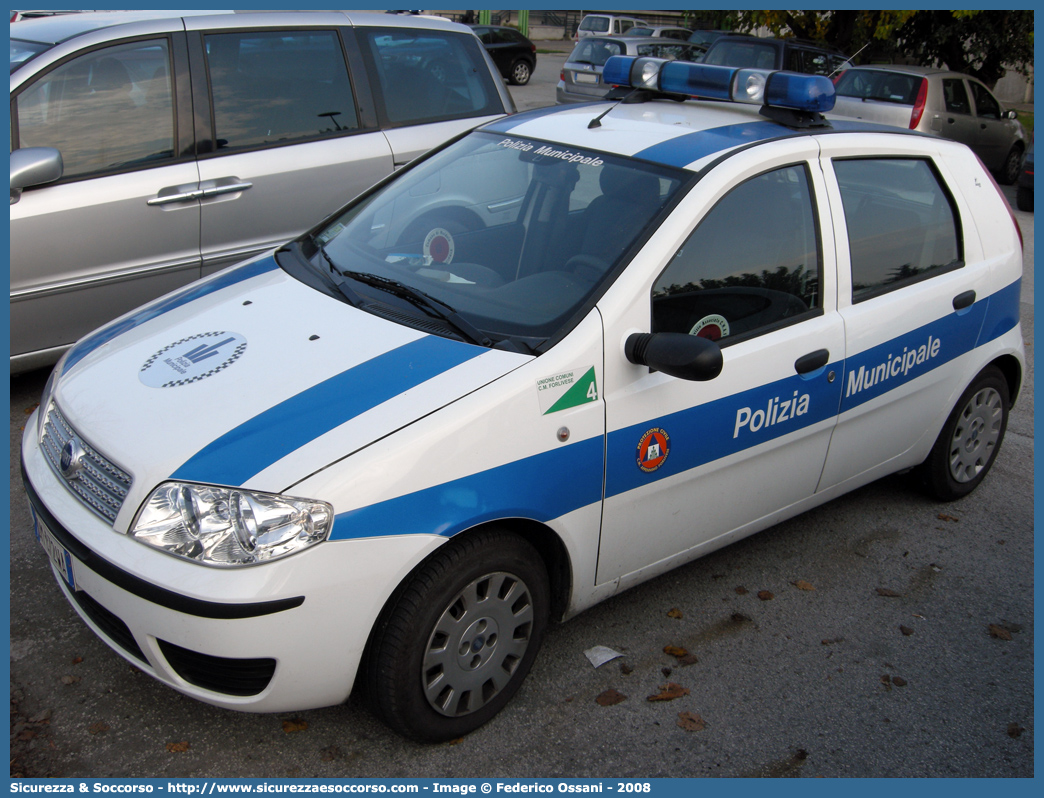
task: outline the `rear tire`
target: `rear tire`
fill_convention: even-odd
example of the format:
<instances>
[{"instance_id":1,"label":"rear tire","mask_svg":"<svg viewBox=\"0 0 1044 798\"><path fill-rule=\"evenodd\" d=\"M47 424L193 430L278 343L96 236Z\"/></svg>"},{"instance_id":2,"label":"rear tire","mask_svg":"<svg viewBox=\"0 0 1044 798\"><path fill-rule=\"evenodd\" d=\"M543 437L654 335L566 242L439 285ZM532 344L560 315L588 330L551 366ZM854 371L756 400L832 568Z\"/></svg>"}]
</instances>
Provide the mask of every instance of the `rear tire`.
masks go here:
<instances>
[{"instance_id":1,"label":"rear tire","mask_svg":"<svg viewBox=\"0 0 1044 798\"><path fill-rule=\"evenodd\" d=\"M523 59L518 59L511 67L509 74L509 82L515 85L522 86L528 84L531 77L532 71L530 64Z\"/></svg>"},{"instance_id":2,"label":"rear tire","mask_svg":"<svg viewBox=\"0 0 1044 798\"><path fill-rule=\"evenodd\" d=\"M998 368L991 366L983 370L961 396L950 415L928 457L921 467L926 486L934 497L943 501L951 501L970 494L985 477L995 460L1003 441L1009 414L1009 394L1007 382Z\"/></svg>"},{"instance_id":3,"label":"rear tire","mask_svg":"<svg viewBox=\"0 0 1044 798\"><path fill-rule=\"evenodd\" d=\"M1003 166L998 180L1004 185L1011 185L1015 183L1019 176L1021 170L1022 158L1022 150L1017 144L1010 149Z\"/></svg>"},{"instance_id":4,"label":"rear tire","mask_svg":"<svg viewBox=\"0 0 1044 798\"><path fill-rule=\"evenodd\" d=\"M376 712L392 729L405 736L423 742L442 742L466 735L494 717L515 694L532 665L546 631L549 614L550 586L546 569L537 551L525 540L502 529L490 528L443 545L409 577L384 612L370 644L367 666L369 694Z\"/></svg>"}]
</instances>

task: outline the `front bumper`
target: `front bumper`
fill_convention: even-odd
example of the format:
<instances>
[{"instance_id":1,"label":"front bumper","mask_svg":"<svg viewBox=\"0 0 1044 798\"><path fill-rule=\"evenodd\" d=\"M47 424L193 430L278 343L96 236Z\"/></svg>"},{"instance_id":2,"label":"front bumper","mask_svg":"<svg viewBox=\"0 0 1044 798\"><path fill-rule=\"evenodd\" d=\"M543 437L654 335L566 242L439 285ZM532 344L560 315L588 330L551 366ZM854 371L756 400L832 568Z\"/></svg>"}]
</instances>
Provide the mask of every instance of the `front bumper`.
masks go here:
<instances>
[{"instance_id":1,"label":"front bumper","mask_svg":"<svg viewBox=\"0 0 1044 798\"><path fill-rule=\"evenodd\" d=\"M85 507L48 465L37 445L35 417L26 426L22 451L23 478L36 523L45 525L69 555L71 586L53 565L54 576L77 613L114 650L142 670L184 694L229 709L264 712L300 710L342 703L350 693L369 633L388 596L419 561L445 540L435 536L417 535L327 542L281 560L257 566L229 569L204 566L152 549L121 533Z\"/></svg>"}]
</instances>

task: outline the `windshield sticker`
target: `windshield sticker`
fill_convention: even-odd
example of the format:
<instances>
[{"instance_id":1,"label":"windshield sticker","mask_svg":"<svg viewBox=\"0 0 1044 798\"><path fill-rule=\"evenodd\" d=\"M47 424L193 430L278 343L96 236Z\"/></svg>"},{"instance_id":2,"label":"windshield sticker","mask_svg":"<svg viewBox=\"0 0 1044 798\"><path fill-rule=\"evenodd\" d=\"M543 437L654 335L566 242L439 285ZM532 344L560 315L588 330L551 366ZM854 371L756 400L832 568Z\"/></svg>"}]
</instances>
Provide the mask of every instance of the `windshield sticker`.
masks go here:
<instances>
[{"instance_id":1,"label":"windshield sticker","mask_svg":"<svg viewBox=\"0 0 1044 798\"><path fill-rule=\"evenodd\" d=\"M425 237L422 251L424 256L429 259L427 263L451 263L455 253L455 244L452 234L444 228L433 228Z\"/></svg>"},{"instance_id":2,"label":"windshield sticker","mask_svg":"<svg viewBox=\"0 0 1044 798\"><path fill-rule=\"evenodd\" d=\"M546 415L595 401L599 398L594 367L590 366L586 370L580 369L565 371L542 379L537 382L537 390L542 414Z\"/></svg>"},{"instance_id":3,"label":"windshield sticker","mask_svg":"<svg viewBox=\"0 0 1044 798\"><path fill-rule=\"evenodd\" d=\"M200 381L226 369L242 356L247 347L247 340L237 333L220 331L197 334L172 343L157 352L144 363L139 372L139 380L148 387L162 388L183 386Z\"/></svg>"},{"instance_id":4,"label":"windshield sticker","mask_svg":"<svg viewBox=\"0 0 1044 798\"><path fill-rule=\"evenodd\" d=\"M695 324L690 331L690 335L706 338L713 341L716 341L728 336L730 330L728 322L722 315L713 314L705 317Z\"/></svg>"},{"instance_id":5,"label":"windshield sticker","mask_svg":"<svg viewBox=\"0 0 1044 798\"><path fill-rule=\"evenodd\" d=\"M645 433L640 440L637 449L637 463L640 470L646 473L650 473L659 469L665 462L670 450L670 438L662 428L653 428Z\"/></svg>"},{"instance_id":6,"label":"windshield sticker","mask_svg":"<svg viewBox=\"0 0 1044 798\"><path fill-rule=\"evenodd\" d=\"M516 139L507 138L501 141L498 146L505 148L517 150L526 153L531 153L531 156L541 156L586 166L601 166L605 163L597 156L587 156L575 151L556 149L548 145L538 145ZM533 160L532 157L523 160Z\"/></svg>"}]
</instances>

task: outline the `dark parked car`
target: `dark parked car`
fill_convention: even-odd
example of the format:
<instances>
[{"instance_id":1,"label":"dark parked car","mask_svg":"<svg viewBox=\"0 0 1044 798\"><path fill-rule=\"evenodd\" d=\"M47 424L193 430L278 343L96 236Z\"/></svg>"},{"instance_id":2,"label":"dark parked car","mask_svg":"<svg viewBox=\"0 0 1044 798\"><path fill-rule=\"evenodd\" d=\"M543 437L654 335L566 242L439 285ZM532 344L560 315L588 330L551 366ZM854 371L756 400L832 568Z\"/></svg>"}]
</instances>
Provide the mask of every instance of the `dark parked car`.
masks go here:
<instances>
[{"instance_id":1,"label":"dark parked car","mask_svg":"<svg viewBox=\"0 0 1044 798\"><path fill-rule=\"evenodd\" d=\"M692 32L688 38L688 41L709 47L714 41L723 36L731 34L731 31L706 29L702 30L696 30Z\"/></svg>"},{"instance_id":2,"label":"dark parked car","mask_svg":"<svg viewBox=\"0 0 1044 798\"><path fill-rule=\"evenodd\" d=\"M502 76L514 85L526 85L529 81L536 64L536 47L530 40L518 31L511 28L491 26L471 26L491 57Z\"/></svg>"},{"instance_id":3,"label":"dark parked car","mask_svg":"<svg viewBox=\"0 0 1044 798\"><path fill-rule=\"evenodd\" d=\"M745 35L728 35L717 38L710 46L704 58L704 63L734 67L792 71L811 74L830 76L850 66L847 58L841 51L809 40L799 39L780 39L768 37L756 37Z\"/></svg>"},{"instance_id":4,"label":"dark parked car","mask_svg":"<svg viewBox=\"0 0 1044 798\"><path fill-rule=\"evenodd\" d=\"M1032 142L1026 153L1018 179L1017 192L1017 206L1019 210L1032 212L1034 208L1034 147Z\"/></svg>"}]
</instances>

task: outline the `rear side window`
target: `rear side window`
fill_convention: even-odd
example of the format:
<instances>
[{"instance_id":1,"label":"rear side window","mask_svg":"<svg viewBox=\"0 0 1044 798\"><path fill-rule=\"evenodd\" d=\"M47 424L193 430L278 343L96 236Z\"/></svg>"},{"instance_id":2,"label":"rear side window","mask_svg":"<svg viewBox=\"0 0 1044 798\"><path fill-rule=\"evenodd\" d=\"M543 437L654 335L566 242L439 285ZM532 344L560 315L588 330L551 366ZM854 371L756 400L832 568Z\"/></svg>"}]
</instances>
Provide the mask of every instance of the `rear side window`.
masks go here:
<instances>
[{"instance_id":1,"label":"rear side window","mask_svg":"<svg viewBox=\"0 0 1044 798\"><path fill-rule=\"evenodd\" d=\"M969 99L962 79L945 79L942 81L943 88L945 107L947 111L952 113L971 114Z\"/></svg>"},{"instance_id":2,"label":"rear side window","mask_svg":"<svg viewBox=\"0 0 1044 798\"><path fill-rule=\"evenodd\" d=\"M833 161L833 166L842 197L849 240L852 274L852 301L859 302L960 266L962 255L960 241L959 220L949 195L929 162L918 159L853 159Z\"/></svg>"},{"instance_id":3,"label":"rear side window","mask_svg":"<svg viewBox=\"0 0 1044 798\"><path fill-rule=\"evenodd\" d=\"M16 102L19 147L43 146L56 148L61 152L64 165L63 178L69 178L156 164L174 157L174 121L169 50L167 39L115 46L93 51L69 61L43 76L18 95Z\"/></svg>"},{"instance_id":4,"label":"rear side window","mask_svg":"<svg viewBox=\"0 0 1044 798\"><path fill-rule=\"evenodd\" d=\"M742 336L748 337L786 325L821 307L819 241L808 177L805 166L791 166L753 177L733 189L707 214L656 281L652 296L652 332L679 332L727 342Z\"/></svg>"},{"instance_id":5,"label":"rear side window","mask_svg":"<svg viewBox=\"0 0 1044 798\"><path fill-rule=\"evenodd\" d=\"M602 16L589 16L584 18L579 27L580 30L602 33L608 32L609 28L609 18Z\"/></svg>"},{"instance_id":6,"label":"rear side window","mask_svg":"<svg viewBox=\"0 0 1044 798\"><path fill-rule=\"evenodd\" d=\"M388 124L395 126L503 113L503 107L478 43L473 37L438 31L403 29L364 29L365 48L379 83L378 94L382 98Z\"/></svg>"},{"instance_id":7,"label":"rear side window","mask_svg":"<svg viewBox=\"0 0 1044 798\"><path fill-rule=\"evenodd\" d=\"M211 86L217 147L226 150L302 141L335 135L358 128L355 103L339 38L334 31L265 31L209 34L205 36L206 57Z\"/></svg>"}]
</instances>

